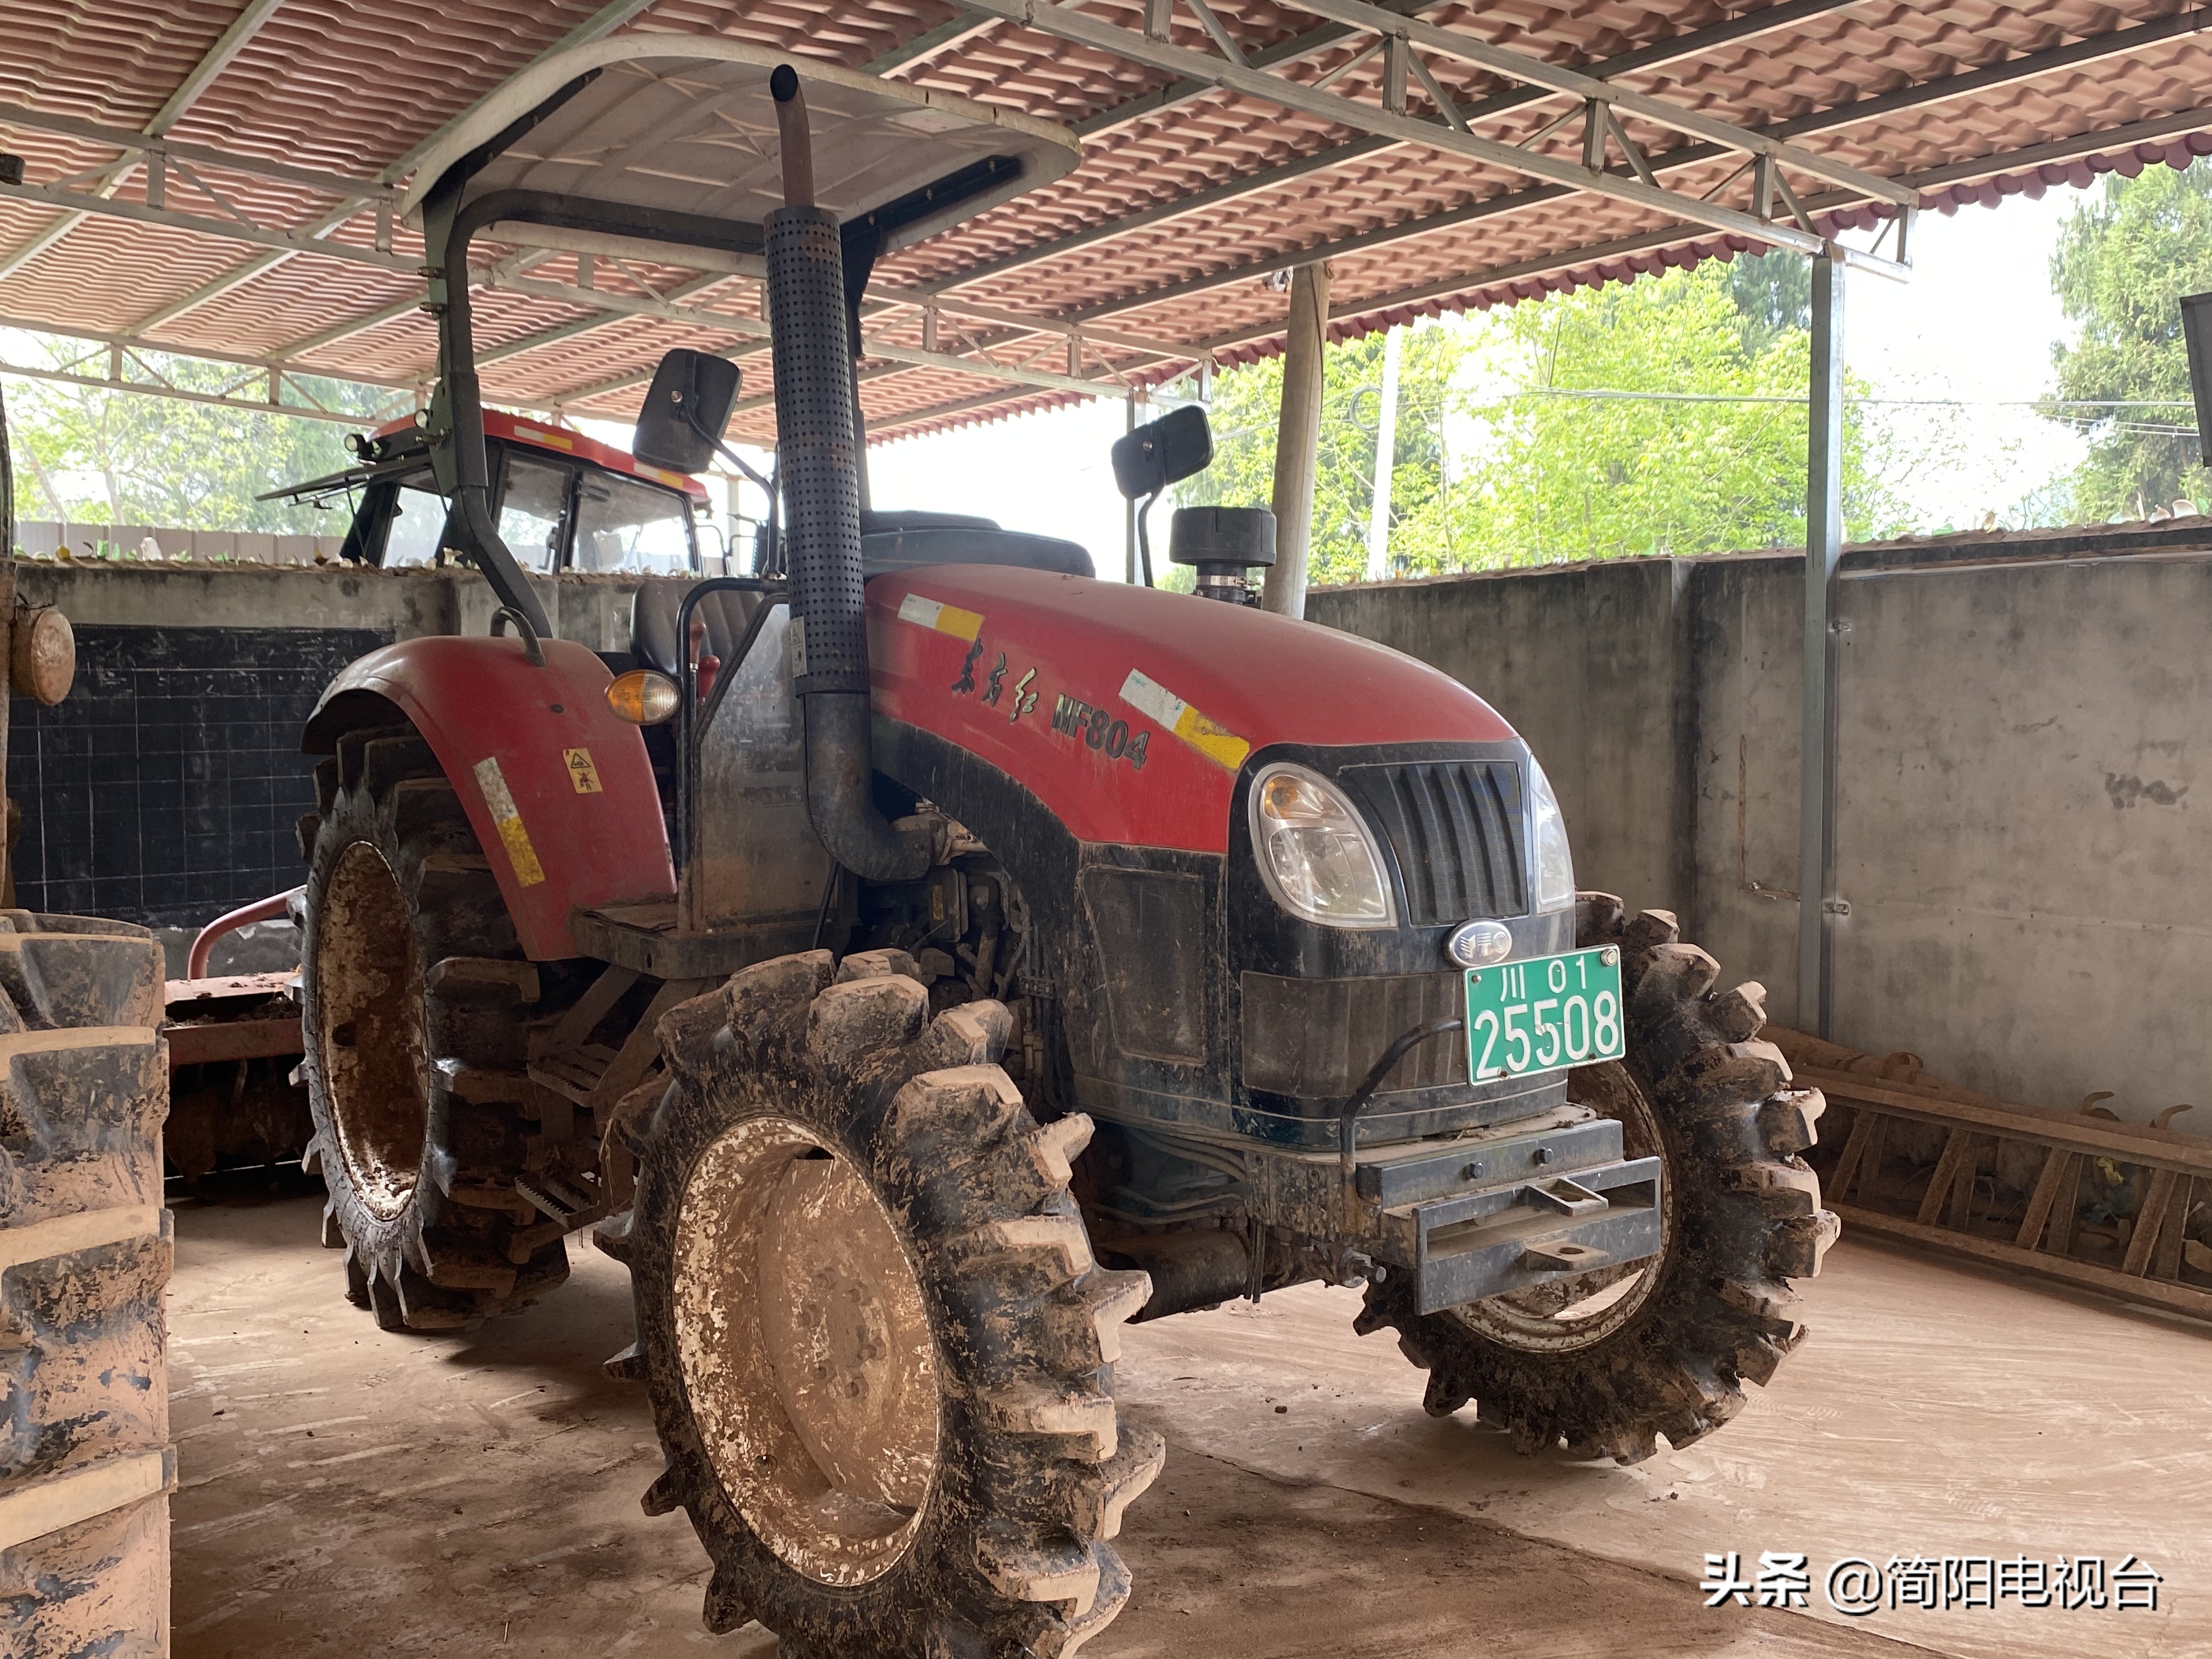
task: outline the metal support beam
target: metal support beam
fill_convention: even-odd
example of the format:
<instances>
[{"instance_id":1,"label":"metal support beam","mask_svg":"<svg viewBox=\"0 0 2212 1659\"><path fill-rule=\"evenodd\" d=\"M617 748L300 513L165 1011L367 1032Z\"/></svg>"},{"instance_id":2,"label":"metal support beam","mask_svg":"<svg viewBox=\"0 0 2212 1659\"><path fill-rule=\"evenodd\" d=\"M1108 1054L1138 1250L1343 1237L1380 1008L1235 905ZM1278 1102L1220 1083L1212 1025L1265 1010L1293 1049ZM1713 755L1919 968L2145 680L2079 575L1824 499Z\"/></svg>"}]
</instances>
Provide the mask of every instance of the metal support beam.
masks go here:
<instances>
[{"instance_id":1,"label":"metal support beam","mask_svg":"<svg viewBox=\"0 0 2212 1659\"><path fill-rule=\"evenodd\" d=\"M755 318L708 311L659 300L648 300L527 278L512 277L488 283L492 289L553 299L607 313L650 317L702 326L756 342L754 350L763 349L769 337L769 325ZM1077 392L1087 396L1115 395L1120 383L1109 374L1100 379L1078 378L1035 368L864 339L863 355L911 367L932 367L1045 389ZM1053 334L1063 330L1042 320L1026 332ZM1193 360L1203 354L1188 352Z\"/></svg>"},{"instance_id":2,"label":"metal support beam","mask_svg":"<svg viewBox=\"0 0 2212 1659\"><path fill-rule=\"evenodd\" d=\"M410 389L404 401L396 398L381 414L368 415L331 410L315 404L279 401L275 396L257 398L198 392L180 388L118 378L85 375L68 371L0 362L0 380L11 377L52 382L106 391L126 392L264 415L274 414L325 422L359 428L372 426L411 405L416 395ZM273 377L272 388L286 377Z\"/></svg>"},{"instance_id":3,"label":"metal support beam","mask_svg":"<svg viewBox=\"0 0 2212 1659\"><path fill-rule=\"evenodd\" d=\"M283 0L251 0L142 130L145 136L158 137L167 133L219 73L235 58ZM23 245L0 259L0 281L15 274L68 234L85 216L81 211L65 211ZM94 184L92 193L104 196L115 189L137 163L137 156L127 155Z\"/></svg>"},{"instance_id":4,"label":"metal support beam","mask_svg":"<svg viewBox=\"0 0 2212 1659\"><path fill-rule=\"evenodd\" d=\"M2191 11L1792 118L1759 131L1778 141L1827 132L2116 58L2192 33L2205 14ZM1302 156L969 268L930 288L937 292L962 287L1188 215L1226 204L1395 148L1395 141L1368 137ZM1681 62L1711 50L1805 21L1860 0L1789 0L1586 66L1583 74L1601 81ZM2069 158L2118 143L2146 142L2212 125L2212 112L2189 112L2021 151L2009 161L2016 166ZM1486 201L1382 233L1377 240L1438 228L1499 210ZM1547 94L1523 87L1461 107L1462 117L1472 121ZM1975 161L1913 176L1903 181L1926 190L2002 169ZM1650 158L1657 172L1715 157L1723 150L1700 143ZM1142 98L1097 118L1102 127L1135 118L1155 106ZM1557 191L1547 186L1492 200L1528 206L1553 198ZM1350 31L1331 24L1332 40L1343 40ZM1184 97L1212 88L1193 82Z\"/></svg>"},{"instance_id":5,"label":"metal support beam","mask_svg":"<svg viewBox=\"0 0 2212 1659\"><path fill-rule=\"evenodd\" d=\"M396 390L414 390L416 380L300 368L283 356L240 355L200 347L181 347L133 335L72 328L0 313L0 327L109 347L112 354L126 353L173 356L292 374L301 374Z\"/></svg>"},{"instance_id":6,"label":"metal support beam","mask_svg":"<svg viewBox=\"0 0 2212 1659\"><path fill-rule=\"evenodd\" d=\"M1368 137L1259 170L964 270L930 287L934 291L949 290L1264 191L1397 147L1393 140ZM1600 80L1660 68L1861 3L1857 0L1785 0L1778 4L1589 64L1583 72ZM1076 125L1084 137L1125 125L1156 110L1215 90L1210 83L1188 80L1131 101ZM1277 53L1273 48L1253 55L1253 63L1263 68L1346 40L1352 31L1332 22L1284 44L1297 50ZM1517 88L1459 108L1462 118L1469 121L1541 98L1540 89Z\"/></svg>"},{"instance_id":7,"label":"metal support beam","mask_svg":"<svg viewBox=\"0 0 2212 1659\"><path fill-rule=\"evenodd\" d=\"M167 99L143 130L149 136L158 137L170 131L201 94L239 55L284 0L250 0Z\"/></svg>"},{"instance_id":8,"label":"metal support beam","mask_svg":"<svg viewBox=\"0 0 2212 1659\"><path fill-rule=\"evenodd\" d=\"M1000 19L961 11L947 21L927 30L862 65L862 72L879 76L889 76L902 70L927 62L967 42L999 24Z\"/></svg>"},{"instance_id":9,"label":"metal support beam","mask_svg":"<svg viewBox=\"0 0 2212 1659\"><path fill-rule=\"evenodd\" d=\"M144 158L149 167L175 161L267 180L294 185L354 202L395 199L398 192L391 185L258 157L203 144L179 142L151 131L143 133L0 100L0 127L49 133L121 150L127 159Z\"/></svg>"},{"instance_id":10,"label":"metal support beam","mask_svg":"<svg viewBox=\"0 0 2212 1659\"><path fill-rule=\"evenodd\" d=\"M1277 522L1277 557L1263 579L1262 608L1282 615L1303 618L1308 580L1312 510L1316 487L1323 384L1323 363L1330 276L1325 262L1299 265L1292 276L1271 506Z\"/></svg>"},{"instance_id":11,"label":"metal support beam","mask_svg":"<svg viewBox=\"0 0 2212 1659\"><path fill-rule=\"evenodd\" d=\"M406 257L317 238L307 233L257 225L241 218L219 219L46 185L0 184L0 197L61 208L79 216L107 216L195 234L222 240L244 242L289 253L307 253L413 276L420 267L420 256Z\"/></svg>"},{"instance_id":12,"label":"metal support beam","mask_svg":"<svg viewBox=\"0 0 2212 1659\"><path fill-rule=\"evenodd\" d=\"M422 301L419 295L332 325L313 335L286 343L275 355L278 360L288 362L420 312Z\"/></svg>"},{"instance_id":13,"label":"metal support beam","mask_svg":"<svg viewBox=\"0 0 2212 1659\"><path fill-rule=\"evenodd\" d=\"M1833 605L1844 538L1841 497L1844 443L1844 327L1845 273L1842 259L1831 256L1813 262L1812 278L1807 529L1803 619L1797 1028L1826 1038L1832 1026L1832 925L1839 908L1834 887L1835 678L1839 635Z\"/></svg>"},{"instance_id":14,"label":"metal support beam","mask_svg":"<svg viewBox=\"0 0 2212 1659\"><path fill-rule=\"evenodd\" d=\"M256 257L136 321L133 326L142 331L154 329L228 294L293 257L288 251ZM601 38L628 23L653 3L653 0L614 0L516 72L517 76L556 52ZM474 104L423 138L377 173L376 184L386 187L405 177L427 154L477 106ZM307 240L320 240L355 215L358 205L351 203L313 222L299 234ZM388 240L380 235L380 250L389 252ZM0 268L0 278L8 273Z\"/></svg>"},{"instance_id":15,"label":"metal support beam","mask_svg":"<svg viewBox=\"0 0 2212 1659\"><path fill-rule=\"evenodd\" d=\"M1141 33L1054 0L974 0L975 9L991 12L1047 34L1107 52L1184 78L1206 80L1226 89L1362 131L1481 162L1514 173L1604 196L1711 228L1808 253L1818 252L1821 240L1791 225L1760 220L1747 211L1647 185L1641 178L1592 173L1566 156L1528 150L1446 124L1391 112L1236 61L1150 40ZM1620 102L1640 117L1747 154L1768 155L1811 176L1859 190L1874 199L1910 203L1911 193L1883 179L1643 94L1629 94L1600 81L1351 0L1299 0L1302 7L1382 35L1406 34L1418 44L1529 84Z\"/></svg>"}]
</instances>

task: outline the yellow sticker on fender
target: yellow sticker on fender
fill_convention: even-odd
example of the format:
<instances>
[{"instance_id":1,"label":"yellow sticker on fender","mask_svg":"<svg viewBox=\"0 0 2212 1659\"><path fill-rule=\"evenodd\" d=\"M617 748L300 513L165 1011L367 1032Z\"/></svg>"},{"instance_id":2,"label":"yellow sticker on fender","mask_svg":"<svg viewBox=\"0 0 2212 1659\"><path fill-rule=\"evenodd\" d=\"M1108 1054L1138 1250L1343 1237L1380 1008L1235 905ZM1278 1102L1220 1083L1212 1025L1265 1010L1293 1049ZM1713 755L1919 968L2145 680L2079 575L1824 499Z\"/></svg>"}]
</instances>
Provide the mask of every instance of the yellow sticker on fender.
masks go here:
<instances>
[{"instance_id":1,"label":"yellow sticker on fender","mask_svg":"<svg viewBox=\"0 0 2212 1659\"><path fill-rule=\"evenodd\" d=\"M902 600L898 614L902 620L973 642L979 635L984 622L982 615L919 595L911 592Z\"/></svg>"},{"instance_id":2,"label":"yellow sticker on fender","mask_svg":"<svg viewBox=\"0 0 2212 1659\"><path fill-rule=\"evenodd\" d=\"M1237 770L1251 750L1249 742L1214 722L1139 671L1131 670L1120 692L1121 700L1158 721L1179 738L1231 772Z\"/></svg>"},{"instance_id":3,"label":"yellow sticker on fender","mask_svg":"<svg viewBox=\"0 0 2212 1659\"><path fill-rule=\"evenodd\" d=\"M486 805L520 886L526 887L544 883L545 875L495 757L489 757L477 763L473 769Z\"/></svg>"},{"instance_id":4,"label":"yellow sticker on fender","mask_svg":"<svg viewBox=\"0 0 2212 1659\"><path fill-rule=\"evenodd\" d=\"M592 794L603 793L602 786L588 750L581 747L563 749L563 759L575 792L580 794Z\"/></svg>"}]
</instances>

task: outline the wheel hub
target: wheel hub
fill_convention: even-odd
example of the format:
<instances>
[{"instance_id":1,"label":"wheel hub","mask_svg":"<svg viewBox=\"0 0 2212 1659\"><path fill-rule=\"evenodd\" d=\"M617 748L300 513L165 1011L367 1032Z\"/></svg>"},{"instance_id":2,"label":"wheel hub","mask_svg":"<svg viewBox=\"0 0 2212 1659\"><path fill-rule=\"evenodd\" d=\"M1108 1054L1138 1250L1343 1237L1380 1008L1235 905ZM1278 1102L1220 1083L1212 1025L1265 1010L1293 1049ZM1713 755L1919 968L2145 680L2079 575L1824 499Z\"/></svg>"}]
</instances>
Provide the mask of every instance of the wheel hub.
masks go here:
<instances>
[{"instance_id":1,"label":"wheel hub","mask_svg":"<svg viewBox=\"0 0 2212 1659\"><path fill-rule=\"evenodd\" d=\"M425 1084L428 1048L421 967L410 911L396 876L376 847L356 841L342 852L321 896L316 946L316 1036L324 1092L343 1162L362 1204L382 1221L397 1217L414 1193L424 1157L429 1120Z\"/></svg>"},{"instance_id":2,"label":"wheel hub","mask_svg":"<svg viewBox=\"0 0 2212 1659\"><path fill-rule=\"evenodd\" d=\"M938 1360L920 1282L888 1213L860 1170L806 1126L787 1119L752 1119L730 1128L702 1155L685 1188L677 1233L674 1303L679 1364L694 1417L723 1491L756 1534L789 1566L826 1584L854 1585L880 1577L904 1554L919 1528L936 1474L939 1430Z\"/></svg>"}]
</instances>

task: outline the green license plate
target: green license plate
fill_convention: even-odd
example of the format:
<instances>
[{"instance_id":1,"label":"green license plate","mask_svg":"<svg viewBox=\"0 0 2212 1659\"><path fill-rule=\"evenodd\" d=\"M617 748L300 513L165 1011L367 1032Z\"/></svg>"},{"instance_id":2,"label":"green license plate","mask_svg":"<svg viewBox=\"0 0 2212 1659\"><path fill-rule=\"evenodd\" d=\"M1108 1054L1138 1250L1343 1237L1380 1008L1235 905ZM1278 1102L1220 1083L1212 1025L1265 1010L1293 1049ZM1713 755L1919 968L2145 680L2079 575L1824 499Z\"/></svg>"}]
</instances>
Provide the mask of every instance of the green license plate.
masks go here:
<instances>
[{"instance_id":1,"label":"green license plate","mask_svg":"<svg viewBox=\"0 0 2212 1659\"><path fill-rule=\"evenodd\" d=\"M1620 1058L1625 1052L1619 947L1607 946L1466 971L1470 1077L1477 1082Z\"/></svg>"}]
</instances>

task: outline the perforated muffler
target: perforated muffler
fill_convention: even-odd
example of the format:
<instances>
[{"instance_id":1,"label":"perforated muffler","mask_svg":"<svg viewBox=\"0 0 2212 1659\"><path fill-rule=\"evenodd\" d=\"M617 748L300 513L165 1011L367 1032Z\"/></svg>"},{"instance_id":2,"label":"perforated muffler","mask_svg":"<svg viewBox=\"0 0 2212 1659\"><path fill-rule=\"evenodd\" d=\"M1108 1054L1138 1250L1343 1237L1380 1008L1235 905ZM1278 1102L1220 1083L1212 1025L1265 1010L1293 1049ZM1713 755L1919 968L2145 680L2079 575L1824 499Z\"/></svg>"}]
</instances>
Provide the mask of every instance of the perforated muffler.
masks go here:
<instances>
[{"instance_id":1,"label":"perforated muffler","mask_svg":"<svg viewBox=\"0 0 2212 1659\"><path fill-rule=\"evenodd\" d=\"M778 109L787 205L768 216L766 248L780 466L792 586L793 679L805 716L809 817L825 847L839 863L866 879L909 880L927 870L932 859L927 836L896 831L874 806L852 353L839 228L835 214L815 205L805 112L796 71L782 64L770 79Z\"/></svg>"}]
</instances>

